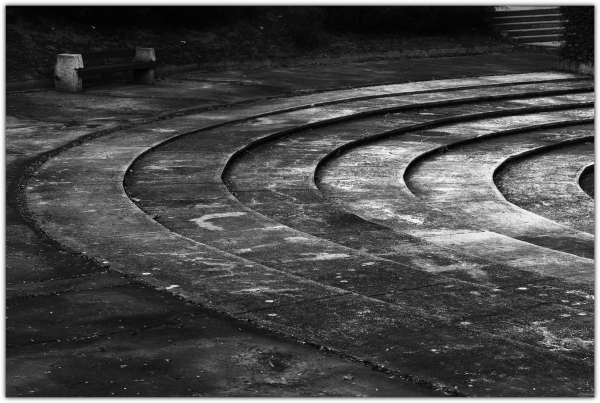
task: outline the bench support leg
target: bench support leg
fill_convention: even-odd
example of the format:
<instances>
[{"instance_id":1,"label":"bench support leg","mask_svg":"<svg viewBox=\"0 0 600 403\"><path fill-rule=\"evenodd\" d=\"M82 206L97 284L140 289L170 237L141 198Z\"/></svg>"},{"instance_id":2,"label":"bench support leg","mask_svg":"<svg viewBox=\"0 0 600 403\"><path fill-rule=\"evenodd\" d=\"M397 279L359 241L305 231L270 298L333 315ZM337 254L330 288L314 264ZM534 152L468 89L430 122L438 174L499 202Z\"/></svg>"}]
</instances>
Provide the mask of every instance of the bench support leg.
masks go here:
<instances>
[{"instance_id":1,"label":"bench support leg","mask_svg":"<svg viewBox=\"0 0 600 403\"><path fill-rule=\"evenodd\" d=\"M133 82L140 84L155 84L154 69L146 69L142 70L133 70ZM136 48L136 53L133 61L151 62L156 61L155 52L153 48Z\"/></svg>"},{"instance_id":2,"label":"bench support leg","mask_svg":"<svg viewBox=\"0 0 600 403\"><path fill-rule=\"evenodd\" d=\"M78 75L77 68L83 68L83 62L81 54L59 54L57 57L57 61L55 67L55 91L76 93L82 91L82 80Z\"/></svg>"}]
</instances>

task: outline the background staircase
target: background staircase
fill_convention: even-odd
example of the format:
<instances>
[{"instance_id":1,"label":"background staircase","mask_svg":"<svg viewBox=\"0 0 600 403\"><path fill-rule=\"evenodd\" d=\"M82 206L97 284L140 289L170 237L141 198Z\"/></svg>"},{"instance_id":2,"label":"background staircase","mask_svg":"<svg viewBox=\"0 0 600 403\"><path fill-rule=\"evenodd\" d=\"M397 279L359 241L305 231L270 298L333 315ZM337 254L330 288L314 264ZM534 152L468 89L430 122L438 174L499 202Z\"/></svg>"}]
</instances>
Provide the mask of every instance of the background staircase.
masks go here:
<instances>
[{"instance_id":1,"label":"background staircase","mask_svg":"<svg viewBox=\"0 0 600 403\"><path fill-rule=\"evenodd\" d=\"M555 53L562 42L563 25L558 7L509 7L497 7L493 19L493 24L496 29L509 38L518 45L530 49L535 49L551 53Z\"/></svg>"}]
</instances>

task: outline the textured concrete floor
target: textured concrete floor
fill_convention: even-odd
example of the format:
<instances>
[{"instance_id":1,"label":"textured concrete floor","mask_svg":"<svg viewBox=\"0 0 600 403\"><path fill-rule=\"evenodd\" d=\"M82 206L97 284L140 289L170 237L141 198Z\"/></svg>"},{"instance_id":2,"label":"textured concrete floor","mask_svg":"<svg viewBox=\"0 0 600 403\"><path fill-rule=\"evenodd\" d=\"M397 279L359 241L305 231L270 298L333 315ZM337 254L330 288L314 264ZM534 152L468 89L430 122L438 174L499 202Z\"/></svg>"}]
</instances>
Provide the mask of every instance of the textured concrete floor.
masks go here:
<instances>
[{"instance_id":1,"label":"textured concrete floor","mask_svg":"<svg viewBox=\"0 0 600 403\"><path fill-rule=\"evenodd\" d=\"M470 395L590 395L588 334L590 328L589 281L580 283L572 298L577 307L561 307L560 292L566 286L563 279L542 275L525 262L517 268L451 252L453 260L505 275L495 277L530 279L539 296L521 287L505 288L490 308L481 306L490 285L463 281L464 270L445 270L446 276L430 275L446 255L418 265L419 240L353 214L340 215L333 197L327 204L302 189L320 152L341 145L344 139L286 146L283 155L269 142L259 162L272 161L279 170L271 174L250 161L236 159L222 185L219 170L249 142L289 127L369 110L379 115L403 92L405 109L416 102L409 99L416 90L431 98L440 87L464 101L464 86L503 84L503 78L381 87L304 95L310 91L346 86L544 70L552 58L542 55L514 54L489 56L298 68L184 75L149 87L114 85L94 87L79 95L39 92L7 95L7 286L8 346L7 395L54 396L191 396L294 396L298 395L435 396L443 392ZM569 314L570 334L558 322L543 326L555 340L579 339L584 343L556 354L529 324L574 309L586 315ZM135 166L126 179L128 198L120 185L137 155L177 134L249 116L254 119L188 136L151 152ZM497 369L516 376L507 384L495 379L489 386L468 375L470 365L489 367L492 361ZM552 81L540 90L560 96L557 91L586 91L586 82L548 77L539 81ZM476 347L481 359L464 362L474 351L438 356L459 337ZM548 368L570 380L558 388L547 383L543 374L531 378L532 370ZM357 247L370 244L384 256L386 247L400 239L402 247L383 260ZM198 303L284 334L276 335L189 303ZM295 338L368 364L363 366L296 343ZM479 315L493 314L501 321L473 321L475 331L462 329L464 318ZM156 115L191 109L202 113L157 120ZM223 108L224 104L283 95L288 97ZM516 350L531 370L514 374ZM72 369L75 364L101 370L94 377ZM515 83L495 88L515 98ZM392 318L404 330L391 333L386 318ZM50 151L80 138L83 142L67 150ZM263 196L264 219L252 218ZM354 106L350 98L363 97L372 105ZM339 102L317 112L311 104ZM565 110L586 99L565 100ZM243 202L233 212L218 206ZM347 132L363 136L374 134L358 128ZM189 211L191 205L202 206L204 215ZM297 203L276 198L281 191ZM458 367L465 375L448 377ZM198 160L215 168L196 167ZM515 80L524 86L535 79ZM525 299L512 295L525 291Z\"/></svg>"}]
</instances>

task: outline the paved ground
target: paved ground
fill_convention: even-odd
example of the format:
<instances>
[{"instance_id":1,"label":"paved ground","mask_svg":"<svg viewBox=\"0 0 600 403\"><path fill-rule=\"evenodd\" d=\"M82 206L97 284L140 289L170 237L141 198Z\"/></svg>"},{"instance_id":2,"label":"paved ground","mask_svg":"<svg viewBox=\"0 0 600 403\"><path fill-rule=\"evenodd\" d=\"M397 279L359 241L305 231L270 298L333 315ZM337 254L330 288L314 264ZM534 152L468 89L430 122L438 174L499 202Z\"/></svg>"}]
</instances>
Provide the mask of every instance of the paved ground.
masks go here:
<instances>
[{"instance_id":1,"label":"paved ground","mask_svg":"<svg viewBox=\"0 0 600 403\"><path fill-rule=\"evenodd\" d=\"M541 175L535 193L524 198L523 211L497 196L491 177L507 158L534 150L537 157L583 146L582 159L560 171L571 184L592 161L593 82L582 77L547 73L554 58L538 54L517 53L500 55L190 74L167 79L150 88L119 84L91 87L76 95L45 91L7 94L7 396L440 396L447 394L486 396L568 396L593 394L593 236L589 232L589 199L577 195L588 210L559 211L554 198L544 211L530 207L543 185L559 187ZM529 167L518 163L500 172L496 181L517 196L531 193L513 186ZM487 213L472 214L473 202ZM470 165L483 173L473 177Z\"/></svg>"}]
</instances>

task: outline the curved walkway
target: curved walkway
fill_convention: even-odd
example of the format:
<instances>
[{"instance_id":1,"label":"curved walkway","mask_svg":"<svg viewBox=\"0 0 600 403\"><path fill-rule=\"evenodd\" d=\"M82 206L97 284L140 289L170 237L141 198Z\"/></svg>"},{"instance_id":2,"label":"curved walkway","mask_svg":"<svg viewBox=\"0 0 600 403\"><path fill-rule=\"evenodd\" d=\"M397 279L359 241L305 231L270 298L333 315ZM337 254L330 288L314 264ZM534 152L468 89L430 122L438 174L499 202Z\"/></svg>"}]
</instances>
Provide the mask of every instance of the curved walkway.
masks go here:
<instances>
[{"instance_id":1,"label":"curved walkway","mask_svg":"<svg viewBox=\"0 0 600 403\"><path fill-rule=\"evenodd\" d=\"M256 142L352 117L386 113L410 104L390 97L378 100L370 97L441 89L564 79L567 75L541 74L444 81L349 90L296 98L280 103L274 101L222 111L209 112L157 123L150 129L138 128L108 135L64 152L42 166L27 188L28 205L41 229L70 247L81 250L123 272L142 277L149 284L297 337L445 386L455 385L479 395L530 394L531 380L513 371L520 367L569 379L567 387L548 382L541 374L539 387L552 394L569 394L570 388L585 388L590 371L587 318L592 317L578 307L586 301L585 292L578 306L562 306L559 322L531 328L532 319L549 308L529 297L523 299L526 309L515 312L515 306L493 311L493 320L484 309L480 320L473 322L428 309L406 299L378 298L364 286L360 293L345 287L343 271L380 265L391 270L380 271L389 282L390 275L408 273L395 284L408 280L405 290L431 287L440 281L434 276L384 259L308 235L261 216L237 201L219 180L225 166L231 158L242 153ZM151 165L164 182L160 189L144 189L132 197L141 201L150 193L181 203L181 209L173 208L154 218L180 232L194 227L198 232L194 239L171 232L136 207L127 197L121 185L127 171L138 156L168 140L186 133L201 138L206 134L213 141L170 154L171 166ZM531 287L538 295L569 291L555 278ZM215 162L213 171L188 170L188 164L199 151L204 161ZM537 335L550 333L560 345L535 342ZM254 119L232 130L222 125L250 118ZM185 182L195 185L173 198L171 194ZM176 184L168 173L174 167L185 180ZM584 88L589 82L564 82L567 88ZM503 290L471 289L472 295ZM294 261L277 254L294 250ZM354 277L357 285L363 285L370 276ZM176 218L189 215L191 209L195 216L187 221ZM450 288L464 283L443 280ZM331 280L320 281L318 273L325 273ZM154 151L153 156L165 150L176 142ZM347 103L350 95L364 100ZM326 105L339 99L347 102L337 105ZM409 123L427 124L427 118ZM506 323L520 323L516 330ZM390 294L394 289L384 289L383 294ZM527 295L529 287L520 287Z\"/></svg>"}]
</instances>

